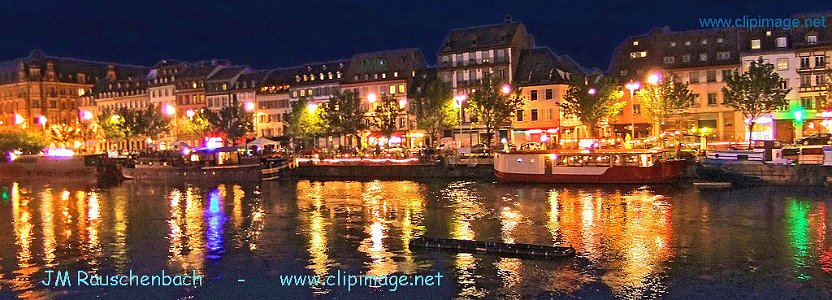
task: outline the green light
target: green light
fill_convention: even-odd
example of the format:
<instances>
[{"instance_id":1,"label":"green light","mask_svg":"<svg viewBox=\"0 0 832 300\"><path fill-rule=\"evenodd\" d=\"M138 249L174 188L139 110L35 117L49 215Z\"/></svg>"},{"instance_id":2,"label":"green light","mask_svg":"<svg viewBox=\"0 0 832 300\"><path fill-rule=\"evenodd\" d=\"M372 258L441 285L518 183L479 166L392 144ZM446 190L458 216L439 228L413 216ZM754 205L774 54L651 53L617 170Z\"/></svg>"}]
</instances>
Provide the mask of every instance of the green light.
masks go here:
<instances>
[{"instance_id":1,"label":"green light","mask_svg":"<svg viewBox=\"0 0 832 300\"><path fill-rule=\"evenodd\" d=\"M811 275L807 274L806 270L810 262L810 228L809 217L811 204L808 200L800 198L788 197L785 209L785 215L786 227L788 231L788 242L794 252L793 257L798 279L805 280L810 279Z\"/></svg>"},{"instance_id":2,"label":"green light","mask_svg":"<svg viewBox=\"0 0 832 300\"><path fill-rule=\"evenodd\" d=\"M798 110L793 113L795 120L795 121L800 122L804 121L803 120L803 112L802 110Z\"/></svg>"},{"instance_id":3,"label":"green light","mask_svg":"<svg viewBox=\"0 0 832 300\"><path fill-rule=\"evenodd\" d=\"M2 194L2 200L4 201L8 201L9 197L9 196L8 192L6 188L4 188Z\"/></svg>"}]
</instances>

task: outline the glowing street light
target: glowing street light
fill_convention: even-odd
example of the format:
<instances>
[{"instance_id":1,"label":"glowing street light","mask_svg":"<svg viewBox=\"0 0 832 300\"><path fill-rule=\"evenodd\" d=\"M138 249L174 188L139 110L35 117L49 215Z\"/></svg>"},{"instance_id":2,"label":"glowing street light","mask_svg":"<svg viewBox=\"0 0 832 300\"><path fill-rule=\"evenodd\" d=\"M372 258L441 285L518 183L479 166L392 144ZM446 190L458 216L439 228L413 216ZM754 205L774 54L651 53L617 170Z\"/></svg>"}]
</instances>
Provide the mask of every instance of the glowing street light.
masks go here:
<instances>
[{"instance_id":1,"label":"glowing street light","mask_svg":"<svg viewBox=\"0 0 832 300\"><path fill-rule=\"evenodd\" d=\"M307 108L308 112L313 113L317 110L318 106L317 104L311 103L307 105Z\"/></svg>"},{"instance_id":2,"label":"glowing street light","mask_svg":"<svg viewBox=\"0 0 832 300\"><path fill-rule=\"evenodd\" d=\"M407 104L407 99L401 99L400 101L399 99L399 104L400 108L404 108Z\"/></svg>"},{"instance_id":3,"label":"glowing street light","mask_svg":"<svg viewBox=\"0 0 832 300\"><path fill-rule=\"evenodd\" d=\"M176 109L173 105L169 104L167 104L164 108L164 113L169 116L175 115Z\"/></svg>"},{"instance_id":4,"label":"glowing street light","mask_svg":"<svg viewBox=\"0 0 832 300\"><path fill-rule=\"evenodd\" d=\"M193 110L189 109L186 111L186 115L188 118L192 118L195 114L195 112Z\"/></svg>"},{"instance_id":5,"label":"glowing street light","mask_svg":"<svg viewBox=\"0 0 832 300\"><path fill-rule=\"evenodd\" d=\"M113 123L114 122L118 121L121 117L118 115L112 115L110 119Z\"/></svg>"},{"instance_id":6,"label":"glowing street light","mask_svg":"<svg viewBox=\"0 0 832 300\"><path fill-rule=\"evenodd\" d=\"M630 94L631 108L631 139L633 140L635 139L634 124L635 105L634 92L639 89L640 89L641 85L639 82L635 82L631 81L624 86L629 90ZM658 81L658 75L652 74L648 79L648 83L651 79L654 75L657 83Z\"/></svg>"},{"instance_id":7,"label":"glowing street light","mask_svg":"<svg viewBox=\"0 0 832 300\"><path fill-rule=\"evenodd\" d=\"M511 89L510 85L506 84L504 84L501 89L501 91L503 94L507 94L511 93Z\"/></svg>"},{"instance_id":8,"label":"glowing street light","mask_svg":"<svg viewBox=\"0 0 832 300\"><path fill-rule=\"evenodd\" d=\"M255 105L254 103L249 101L245 103L245 110L251 112L249 111L253 111L255 109Z\"/></svg>"},{"instance_id":9,"label":"glowing street light","mask_svg":"<svg viewBox=\"0 0 832 300\"><path fill-rule=\"evenodd\" d=\"M45 116L42 116L38 117L38 123L43 126L45 126L47 122L47 118Z\"/></svg>"},{"instance_id":10,"label":"glowing street light","mask_svg":"<svg viewBox=\"0 0 832 300\"><path fill-rule=\"evenodd\" d=\"M595 88L590 88L588 91L589 94L591 95L595 95L597 91L596 90Z\"/></svg>"},{"instance_id":11,"label":"glowing street light","mask_svg":"<svg viewBox=\"0 0 832 300\"><path fill-rule=\"evenodd\" d=\"M82 110L84 111L81 111L80 116L82 120L87 121L91 120L93 117L93 116L92 112L86 110Z\"/></svg>"},{"instance_id":12,"label":"glowing street light","mask_svg":"<svg viewBox=\"0 0 832 300\"><path fill-rule=\"evenodd\" d=\"M650 74L647 78L647 82L652 85L656 85L657 84L661 81L661 77L658 74L654 73L652 74Z\"/></svg>"},{"instance_id":13,"label":"glowing street light","mask_svg":"<svg viewBox=\"0 0 832 300\"><path fill-rule=\"evenodd\" d=\"M21 124L25 121L24 120L23 116L19 114L15 114L14 117L14 124L17 125Z\"/></svg>"},{"instance_id":14,"label":"glowing street light","mask_svg":"<svg viewBox=\"0 0 832 300\"><path fill-rule=\"evenodd\" d=\"M376 99L376 94L374 93L370 93L368 96L368 100L371 104L372 103L376 102L377 98Z\"/></svg>"}]
</instances>

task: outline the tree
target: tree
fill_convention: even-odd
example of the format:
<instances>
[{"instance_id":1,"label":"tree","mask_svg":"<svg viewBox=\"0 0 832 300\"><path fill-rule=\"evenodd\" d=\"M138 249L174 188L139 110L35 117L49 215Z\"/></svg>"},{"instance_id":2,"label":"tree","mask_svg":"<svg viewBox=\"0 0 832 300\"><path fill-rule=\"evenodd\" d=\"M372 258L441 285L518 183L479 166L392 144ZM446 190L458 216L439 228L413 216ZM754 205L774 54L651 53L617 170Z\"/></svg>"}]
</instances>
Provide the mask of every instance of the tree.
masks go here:
<instances>
[{"instance_id":1,"label":"tree","mask_svg":"<svg viewBox=\"0 0 832 300\"><path fill-rule=\"evenodd\" d=\"M675 74L658 73L659 82L655 84L645 84L639 92L640 102L643 108L648 112L648 116L653 125L654 131L654 135L658 135L658 131L662 131L662 127L670 116L677 115L683 112L692 105L695 97L693 93L688 88L688 84L676 80Z\"/></svg>"},{"instance_id":2,"label":"tree","mask_svg":"<svg viewBox=\"0 0 832 300\"><path fill-rule=\"evenodd\" d=\"M59 145L63 145L63 147L69 147L70 143L76 140L81 137L81 131L79 127L66 124L58 124L50 126L49 131L49 135L52 141Z\"/></svg>"},{"instance_id":3,"label":"tree","mask_svg":"<svg viewBox=\"0 0 832 300\"><path fill-rule=\"evenodd\" d=\"M439 79L436 79L428 84L425 89L415 95L410 104L410 111L415 115L417 128L424 130L429 134L432 143L437 141L437 133L440 128L444 126L451 126L457 124L458 120L458 115L453 101L453 93L451 87Z\"/></svg>"},{"instance_id":4,"label":"tree","mask_svg":"<svg viewBox=\"0 0 832 300\"><path fill-rule=\"evenodd\" d=\"M467 110L470 114L472 122L479 126L483 126L486 130L485 144L491 146L494 139L494 135L499 129L503 125L511 123L512 117L524 104L524 100L521 96L520 89L513 89L509 86L503 87L489 78L482 81L484 85L470 95Z\"/></svg>"},{"instance_id":5,"label":"tree","mask_svg":"<svg viewBox=\"0 0 832 300\"><path fill-rule=\"evenodd\" d=\"M193 116L189 117L185 116L181 117L177 120L177 125L179 129L179 132L187 136L194 137L201 137L207 134L211 130L211 125L208 121L206 115L203 110L199 110L194 112Z\"/></svg>"},{"instance_id":6,"label":"tree","mask_svg":"<svg viewBox=\"0 0 832 300\"><path fill-rule=\"evenodd\" d=\"M106 109L101 112L98 117L98 123L102 130L105 138L109 141L116 140L122 140L126 142L129 151L129 145L128 141L137 137L140 135L141 131L139 119L140 112L135 110L122 107L115 110Z\"/></svg>"},{"instance_id":7,"label":"tree","mask_svg":"<svg viewBox=\"0 0 832 300\"><path fill-rule=\"evenodd\" d=\"M771 112L788 104L786 97L791 89L785 89L781 87L781 77L774 70L774 65L765 62L761 56L757 61L750 62L749 70L741 74L735 69L726 79L726 86L722 90L724 97L724 104L742 113L748 124L749 142L749 148L752 147L752 138L753 129L757 119Z\"/></svg>"},{"instance_id":8,"label":"tree","mask_svg":"<svg viewBox=\"0 0 832 300\"><path fill-rule=\"evenodd\" d=\"M319 109L323 130L332 134L344 135L357 138L360 146L360 140L359 136L360 132L367 129L367 124L364 120L364 113L361 107L361 100L358 94L349 90L347 90L333 95L328 102L321 105Z\"/></svg>"},{"instance_id":9,"label":"tree","mask_svg":"<svg viewBox=\"0 0 832 300\"><path fill-rule=\"evenodd\" d=\"M591 137L595 137L595 130L597 123L603 119L611 117L619 113L626 103L619 101L621 94L618 89L616 81L611 77L605 77L599 74L594 74L583 77L573 76L566 93L564 96L564 101L559 104L565 115L574 115L584 124L590 128L589 132Z\"/></svg>"},{"instance_id":10,"label":"tree","mask_svg":"<svg viewBox=\"0 0 832 300\"><path fill-rule=\"evenodd\" d=\"M22 129L13 129L0 132L0 150L4 154L10 151L17 150L22 152L25 154L35 154L41 151L45 148L47 143L46 139L40 130Z\"/></svg>"},{"instance_id":11,"label":"tree","mask_svg":"<svg viewBox=\"0 0 832 300\"><path fill-rule=\"evenodd\" d=\"M170 128L171 118L163 114L160 106L151 105L143 110L137 111L138 132L141 135L154 140L158 139L161 135L169 133Z\"/></svg>"},{"instance_id":12,"label":"tree","mask_svg":"<svg viewBox=\"0 0 832 300\"><path fill-rule=\"evenodd\" d=\"M371 120L373 127L380 131L383 137L389 138L398 128L398 122L399 116L404 112L404 108L394 96L386 95L380 99L378 104L372 114Z\"/></svg>"},{"instance_id":13,"label":"tree","mask_svg":"<svg viewBox=\"0 0 832 300\"><path fill-rule=\"evenodd\" d=\"M322 123L320 116L316 111L318 109L316 105L310 104L307 98L303 97L291 103L291 112L284 117L285 123L285 133L295 138L300 138L301 140L310 139L314 139L321 133Z\"/></svg>"},{"instance_id":14,"label":"tree","mask_svg":"<svg viewBox=\"0 0 832 300\"><path fill-rule=\"evenodd\" d=\"M228 142L235 146L237 140L243 137L254 129L253 124L253 115L245 110L242 105L237 104L233 104L228 106L223 107L217 111L209 110L204 111L205 116L212 130L225 136Z\"/></svg>"}]
</instances>

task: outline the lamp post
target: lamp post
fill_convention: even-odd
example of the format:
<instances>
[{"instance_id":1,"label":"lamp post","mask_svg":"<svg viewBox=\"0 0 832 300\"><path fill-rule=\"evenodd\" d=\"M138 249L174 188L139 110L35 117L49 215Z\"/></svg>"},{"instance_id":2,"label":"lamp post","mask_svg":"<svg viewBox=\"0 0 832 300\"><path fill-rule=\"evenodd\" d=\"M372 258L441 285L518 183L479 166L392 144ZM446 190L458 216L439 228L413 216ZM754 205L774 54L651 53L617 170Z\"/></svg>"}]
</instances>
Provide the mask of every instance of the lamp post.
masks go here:
<instances>
[{"instance_id":1,"label":"lamp post","mask_svg":"<svg viewBox=\"0 0 832 300\"><path fill-rule=\"evenodd\" d=\"M462 123L464 122L463 109L463 104L465 100L466 102L467 96L463 94L462 94L454 96L454 100L455 102L459 108L459 115L460 131L462 128ZM473 143L472 142L472 138L469 131L469 144Z\"/></svg>"},{"instance_id":2,"label":"lamp post","mask_svg":"<svg viewBox=\"0 0 832 300\"><path fill-rule=\"evenodd\" d=\"M635 132L634 123L635 113L634 109L635 105L634 92L639 89L640 89L641 85L639 82L635 82L631 81L625 85L626 89L628 89L630 94L631 108L631 141L634 141L635 137Z\"/></svg>"}]
</instances>

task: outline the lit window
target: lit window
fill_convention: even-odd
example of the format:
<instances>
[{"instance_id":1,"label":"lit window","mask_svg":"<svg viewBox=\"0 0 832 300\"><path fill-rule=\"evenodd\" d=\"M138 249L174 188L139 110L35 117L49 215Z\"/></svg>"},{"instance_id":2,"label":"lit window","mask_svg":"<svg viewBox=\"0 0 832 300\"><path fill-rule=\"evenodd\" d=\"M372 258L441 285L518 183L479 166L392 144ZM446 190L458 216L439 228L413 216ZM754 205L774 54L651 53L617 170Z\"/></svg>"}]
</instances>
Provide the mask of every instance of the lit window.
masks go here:
<instances>
[{"instance_id":1,"label":"lit window","mask_svg":"<svg viewBox=\"0 0 832 300\"><path fill-rule=\"evenodd\" d=\"M716 39L716 42L721 44L722 42L723 44L724 40L722 37L720 37Z\"/></svg>"},{"instance_id":2,"label":"lit window","mask_svg":"<svg viewBox=\"0 0 832 300\"><path fill-rule=\"evenodd\" d=\"M398 77L398 72L394 72L393 75L394 77Z\"/></svg>"},{"instance_id":3,"label":"lit window","mask_svg":"<svg viewBox=\"0 0 832 300\"><path fill-rule=\"evenodd\" d=\"M676 47L676 43L677 42L674 41L670 42L670 47Z\"/></svg>"},{"instance_id":4,"label":"lit window","mask_svg":"<svg viewBox=\"0 0 832 300\"><path fill-rule=\"evenodd\" d=\"M779 48L783 48L787 47L787 38L785 37L778 37L776 40L776 46Z\"/></svg>"},{"instance_id":5,"label":"lit window","mask_svg":"<svg viewBox=\"0 0 832 300\"><path fill-rule=\"evenodd\" d=\"M405 93L405 84L399 84L398 87L398 92L401 93Z\"/></svg>"},{"instance_id":6,"label":"lit window","mask_svg":"<svg viewBox=\"0 0 832 300\"><path fill-rule=\"evenodd\" d=\"M789 66L788 65L788 59L786 58L778 58L777 61L777 70L781 71L786 70L788 70Z\"/></svg>"},{"instance_id":7,"label":"lit window","mask_svg":"<svg viewBox=\"0 0 832 300\"><path fill-rule=\"evenodd\" d=\"M751 41L751 49L752 49L756 50L761 48L761 41L759 39L755 39Z\"/></svg>"},{"instance_id":8,"label":"lit window","mask_svg":"<svg viewBox=\"0 0 832 300\"><path fill-rule=\"evenodd\" d=\"M702 39L701 42L702 45L707 45L707 39Z\"/></svg>"},{"instance_id":9,"label":"lit window","mask_svg":"<svg viewBox=\"0 0 832 300\"><path fill-rule=\"evenodd\" d=\"M390 85L389 88L389 93L391 94L395 94L396 92L396 86L394 85Z\"/></svg>"},{"instance_id":10,"label":"lit window","mask_svg":"<svg viewBox=\"0 0 832 300\"><path fill-rule=\"evenodd\" d=\"M639 41L637 40L635 40L632 42L633 46L637 46L639 45Z\"/></svg>"},{"instance_id":11,"label":"lit window","mask_svg":"<svg viewBox=\"0 0 832 300\"><path fill-rule=\"evenodd\" d=\"M810 35L806 37L806 40L808 44L817 44L817 36L815 35Z\"/></svg>"},{"instance_id":12,"label":"lit window","mask_svg":"<svg viewBox=\"0 0 832 300\"><path fill-rule=\"evenodd\" d=\"M667 64L673 64L675 61L675 57L671 56L667 56L669 57L664 57L664 63Z\"/></svg>"}]
</instances>

